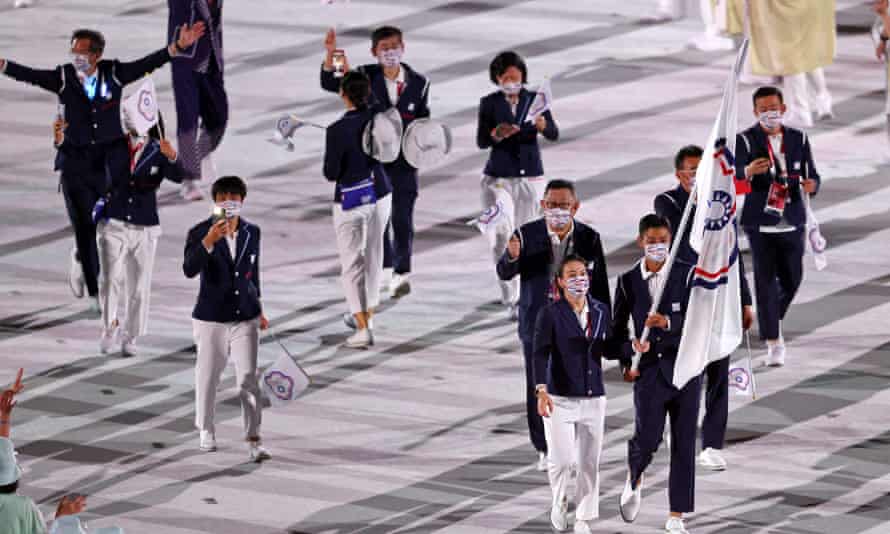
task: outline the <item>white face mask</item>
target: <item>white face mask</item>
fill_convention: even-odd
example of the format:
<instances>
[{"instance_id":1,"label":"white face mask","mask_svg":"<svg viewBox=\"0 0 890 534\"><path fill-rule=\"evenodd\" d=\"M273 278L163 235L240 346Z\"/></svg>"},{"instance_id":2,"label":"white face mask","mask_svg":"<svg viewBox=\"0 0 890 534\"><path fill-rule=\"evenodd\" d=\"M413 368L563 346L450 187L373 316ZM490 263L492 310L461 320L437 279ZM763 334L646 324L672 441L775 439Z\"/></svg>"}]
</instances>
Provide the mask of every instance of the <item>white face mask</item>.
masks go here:
<instances>
[{"instance_id":1,"label":"white face mask","mask_svg":"<svg viewBox=\"0 0 890 534\"><path fill-rule=\"evenodd\" d=\"M656 263L664 263L667 259L669 247L669 243L655 243L645 245L645 254L648 259Z\"/></svg>"},{"instance_id":2,"label":"white face mask","mask_svg":"<svg viewBox=\"0 0 890 534\"><path fill-rule=\"evenodd\" d=\"M91 65L88 56L84 54L71 54L71 61L73 65L78 73L86 75L89 71L91 69Z\"/></svg>"},{"instance_id":3,"label":"white face mask","mask_svg":"<svg viewBox=\"0 0 890 534\"><path fill-rule=\"evenodd\" d=\"M228 200L217 203L216 206L225 210L226 218L229 219L239 216L242 209L242 202L234 200Z\"/></svg>"},{"instance_id":4,"label":"white face mask","mask_svg":"<svg viewBox=\"0 0 890 534\"><path fill-rule=\"evenodd\" d=\"M587 294L590 286L590 282L588 276L580 276L572 277L566 280L565 290L574 297L581 297Z\"/></svg>"},{"instance_id":5,"label":"white face mask","mask_svg":"<svg viewBox=\"0 0 890 534\"><path fill-rule=\"evenodd\" d=\"M507 95L511 96L519 94L522 88L522 84L515 82L505 82L500 84L500 88L502 92Z\"/></svg>"},{"instance_id":6,"label":"white face mask","mask_svg":"<svg viewBox=\"0 0 890 534\"><path fill-rule=\"evenodd\" d=\"M378 61L382 66L392 68L400 65L400 62L403 55L403 48L399 47L399 48L390 49L382 51L378 54Z\"/></svg>"},{"instance_id":7,"label":"white face mask","mask_svg":"<svg viewBox=\"0 0 890 534\"><path fill-rule=\"evenodd\" d=\"M769 130L772 130L782 125L782 113L779 111L767 111L758 115L758 120L763 127Z\"/></svg>"},{"instance_id":8,"label":"white face mask","mask_svg":"<svg viewBox=\"0 0 890 534\"><path fill-rule=\"evenodd\" d=\"M548 226L557 229L563 229L568 225L572 218L572 214L570 210L565 210L560 208L544 209L544 216Z\"/></svg>"}]
</instances>

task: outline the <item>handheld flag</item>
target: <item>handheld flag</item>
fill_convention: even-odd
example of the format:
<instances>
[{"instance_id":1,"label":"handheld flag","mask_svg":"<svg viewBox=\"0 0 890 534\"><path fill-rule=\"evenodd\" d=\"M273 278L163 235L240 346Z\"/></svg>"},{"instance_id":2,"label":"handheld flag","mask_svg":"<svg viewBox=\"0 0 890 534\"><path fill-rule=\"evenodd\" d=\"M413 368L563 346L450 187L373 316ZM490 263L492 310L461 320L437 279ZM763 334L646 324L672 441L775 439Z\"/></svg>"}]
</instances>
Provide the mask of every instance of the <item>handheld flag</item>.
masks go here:
<instances>
[{"instance_id":1,"label":"handheld flag","mask_svg":"<svg viewBox=\"0 0 890 534\"><path fill-rule=\"evenodd\" d=\"M747 352L746 356L731 366L728 373L728 378L729 388L737 395L746 396L756 400L756 384L753 370L752 359L750 344L750 335L747 331L745 335L746 339Z\"/></svg>"},{"instance_id":2,"label":"handheld flag","mask_svg":"<svg viewBox=\"0 0 890 534\"><path fill-rule=\"evenodd\" d=\"M311 378L296 362L293 356L281 342L276 334L271 332L282 351L274 363L264 371L260 379L260 388L268 399L273 407L280 407L285 406L296 399L306 391L311 383Z\"/></svg>"},{"instance_id":3,"label":"handheld flag","mask_svg":"<svg viewBox=\"0 0 890 534\"><path fill-rule=\"evenodd\" d=\"M154 83L150 77L146 77L137 90L121 102L122 121L126 130L133 130L141 136L145 136L151 128L157 124L159 119L159 112Z\"/></svg>"},{"instance_id":4,"label":"handheld flag","mask_svg":"<svg viewBox=\"0 0 890 534\"><path fill-rule=\"evenodd\" d=\"M702 372L708 363L726 357L740 345L743 333L742 328L739 268L738 230L733 151L735 147L737 124L737 92L738 80L748 48L747 39L741 46L733 69L726 83L720 111L711 130L702 160L696 172L695 185L698 205L690 234L690 245L700 255L692 277L690 294L682 336L674 369L673 384L678 388L684 387L688 381Z\"/></svg>"},{"instance_id":5,"label":"handheld flag","mask_svg":"<svg viewBox=\"0 0 890 534\"><path fill-rule=\"evenodd\" d=\"M539 86L536 91L536 95L526 113L525 122L534 123L538 116L549 110L550 110L553 99L550 80L548 77Z\"/></svg>"}]
</instances>

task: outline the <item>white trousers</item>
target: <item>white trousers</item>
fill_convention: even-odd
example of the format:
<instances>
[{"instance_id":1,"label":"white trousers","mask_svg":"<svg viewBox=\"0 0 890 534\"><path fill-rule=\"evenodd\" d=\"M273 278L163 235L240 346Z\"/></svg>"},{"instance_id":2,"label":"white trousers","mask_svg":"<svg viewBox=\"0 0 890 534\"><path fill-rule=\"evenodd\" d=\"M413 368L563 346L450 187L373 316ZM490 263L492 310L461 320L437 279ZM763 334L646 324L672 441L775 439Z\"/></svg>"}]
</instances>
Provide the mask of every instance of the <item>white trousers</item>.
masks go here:
<instances>
[{"instance_id":1,"label":"white trousers","mask_svg":"<svg viewBox=\"0 0 890 534\"><path fill-rule=\"evenodd\" d=\"M832 98L827 86L824 69L820 67L810 72L784 76L784 97L791 114L800 118L810 117L813 109L820 114L830 113L832 109Z\"/></svg>"},{"instance_id":2,"label":"white trousers","mask_svg":"<svg viewBox=\"0 0 890 534\"><path fill-rule=\"evenodd\" d=\"M546 441L548 448L548 475L553 496L552 507L561 506L567 499L567 489L572 465L577 461L578 471L576 486L576 519L586 521L597 519L599 514L599 467L603 441L606 406L606 397L582 398L569 398L550 395L554 403L554 407L550 417L543 417Z\"/></svg>"},{"instance_id":3,"label":"white trousers","mask_svg":"<svg viewBox=\"0 0 890 534\"><path fill-rule=\"evenodd\" d=\"M341 279L350 313L354 314L372 310L379 305L381 280L383 268L383 237L391 209L391 195L387 195L372 205L365 205L344 211L339 203L333 203L333 220L341 268Z\"/></svg>"},{"instance_id":4,"label":"white trousers","mask_svg":"<svg viewBox=\"0 0 890 534\"><path fill-rule=\"evenodd\" d=\"M259 334L259 320L224 323L210 322L193 319L193 332L197 349L196 370L196 426L199 430L215 432L214 422L217 390L221 376L231 356L235 367L235 381L238 389L246 438L259 437L262 407L258 382L257 362Z\"/></svg>"},{"instance_id":5,"label":"white trousers","mask_svg":"<svg viewBox=\"0 0 890 534\"><path fill-rule=\"evenodd\" d=\"M118 309L122 299L124 306L123 320L118 321L124 336L131 340L147 332L153 266L158 240L161 234L161 227L135 225L114 219L97 224L97 246L100 260L99 293L103 325L106 330L110 330L113 324L118 318Z\"/></svg>"},{"instance_id":6,"label":"white trousers","mask_svg":"<svg viewBox=\"0 0 890 534\"><path fill-rule=\"evenodd\" d=\"M500 201L510 224L498 226L498 230L491 247L491 253L495 266L501 257L514 230L526 223L536 219L541 216L540 202L543 198L546 187L547 181L544 177L522 178L497 178L483 175L481 182L481 198L483 211ZM518 286L519 280L515 279L508 281L499 280L502 304L515 304L519 296Z\"/></svg>"}]
</instances>

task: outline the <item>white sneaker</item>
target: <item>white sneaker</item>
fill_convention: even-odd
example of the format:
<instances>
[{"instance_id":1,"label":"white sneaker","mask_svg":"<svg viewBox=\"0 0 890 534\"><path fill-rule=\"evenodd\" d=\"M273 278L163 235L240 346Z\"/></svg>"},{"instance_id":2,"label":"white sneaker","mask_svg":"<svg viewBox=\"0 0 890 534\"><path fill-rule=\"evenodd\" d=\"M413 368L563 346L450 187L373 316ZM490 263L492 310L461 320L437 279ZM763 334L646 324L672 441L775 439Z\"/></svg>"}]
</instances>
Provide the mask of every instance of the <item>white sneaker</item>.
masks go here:
<instances>
[{"instance_id":1,"label":"white sneaker","mask_svg":"<svg viewBox=\"0 0 890 534\"><path fill-rule=\"evenodd\" d=\"M706 32L706 33L697 36L690 41L690 44L697 49L703 51L726 51L733 50L735 46L733 40L724 36L711 34Z\"/></svg>"},{"instance_id":2,"label":"white sneaker","mask_svg":"<svg viewBox=\"0 0 890 534\"><path fill-rule=\"evenodd\" d=\"M574 526L574 533L579 534L592 534L592 530L590 525L590 521L586 520L576 519Z\"/></svg>"},{"instance_id":3,"label":"white sneaker","mask_svg":"<svg viewBox=\"0 0 890 534\"><path fill-rule=\"evenodd\" d=\"M15 0L14 5L15 8L24 8L29 7L33 5L33 0Z\"/></svg>"},{"instance_id":4,"label":"white sneaker","mask_svg":"<svg viewBox=\"0 0 890 534\"><path fill-rule=\"evenodd\" d=\"M784 366L786 353L784 342L773 345L768 345L767 365L773 367L779 367Z\"/></svg>"},{"instance_id":5,"label":"white sneaker","mask_svg":"<svg viewBox=\"0 0 890 534\"><path fill-rule=\"evenodd\" d=\"M263 448L260 442L250 441L248 444L248 448L250 461L256 463L260 463L263 461L271 459L271 455L267 450Z\"/></svg>"},{"instance_id":6,"label":"white sneaker","mask_svg":"<svg viewBox=\"0 0 890 534\"><path fill-rule=\"evenodd\" d=\"M183 180L180 192L182 198L188 201L198 201L203 199L203 194L196 180Z\"/></svg>"},{"instance_id":7,"label":"white sneaker","mask_svg":"<svg viewBox=\"0 0 890 534\"><path fill-rule=\"evenodd\" d=\"M411 290L408 273L396 273L392 275L392 280L390 284L390 298L400 298L409 294Z\"/></svg>"},{"instance_id":8,"label":"white sneaker","mask_svg":"<svg viewBox=\"0 0 890 534\"><path fill-rule=\"evenodd\" d=\"M127 336L123 336L121 346L121 355L124 357L131 357L136 355L136 349L135 340Z\"/></svg>"},{"instance_id":9,"label":"white sneaker","mask_svg":"<svg viewBox=\"0 0 890 534\"><path fill-rule=\"evenodd\" d=\"M699 454L699 465L707 469L714 471L723 471L727 469L727 464L720 451L720 450L708 447Z\"/></svg>"},{"instance_id":10,"label":"white sneaker","mask_svg":"<svg viewBox=\"0 0 890 534\"><path fill-rule=\"evenodd\" d=\"M77 298L82 298L85 293L85 282L81 265L77 258L76 248L71 248L71 259L68 276L69 285L73 295Z\"/></svg>"},{"instance_id":11,"label":"white sneaker","mask_svg":"<svg viewBox=\"0 0 890 534\"><path fill-rule=\"evenodd\" d=\"M683 519L678 517L670 517L667 521L665 525L665 532L668 534L690 534L685 528Z\"/></svg>"},{"instance_id":12,"label":"white sneaker","mask_svg":"<svg viewBox=\"0 0 890 534\"><path fill-rule=\"evenodd\" d=\"M538 452L538 460L536 464L536 470L540 472L546 472L548 469L548 461L547 454L543 452Z\"/></svg>"},{"instance_id":13,"label":"white sneaker","mask_svg":"<svg viewBox=\"0 0 890 534\"><path fill-rule=\"evenodd\" d=\"M208 452L212 452L217 450L215 436L211 431L200 431L200 436L199 447L201 451Z\"/></svg>"},{"instance_id":14,"label":"white sneaker","mask_svg":"<svg viewBox=\"0 0 890 534\"><path fill-rule=\"evenodd\" d=\"M564 501L560 506L555 506L551 508L550 518L552 526L558 531L564 531L568 530L568 523L567 502Z\"/></svg>"},{"instance_id":15,"label":"white sneaker","mask_svg":"<svg viewBox=\"0 0 890 534\"><path fill-rule=\"evenodd\" d=\"M373 336L370 329L366 328L364 329L356 330L355 333L347 338L344 345L349 348L365 349L373 345Z\"/></svg>"},{"instance_id":16,"label":"white sneaker","mask_svg":"<svg viewBox=\"0 0 890 534\"><path fill-rule=\"evenodd\" d=\"M381 298L389 298L390 293L390 289L393 276L393 268L384 268L380 278L380 292Z\"/></svg>"},{"instance_id":17,"label":"white sneaker","mask_svg":"<svg viewBox=\"0 0 890 534\"><path fill-rule=\"evenodd\" d=\"M119 328L115 326L110 329L103 329L100 339L100 352L103 354L108 354L118 341Z\"/></svg>"},{"instance_id":18,"label":"white sneaker","mask_svg":"<svg viewBox=\"0 0 890 534\"><path fill-rule=\"evenodd\" d=\"M511 322L517 322L519 319L518 309L519 309L517 304L507 304L508 317Z\"/></svg>"},{"instance_id":19,"label":"white sneaker","mask_svg":"<svg viewBox=\"0 0 890 534\"><path fill-rule=\"evenodd\" d=\"M628 475L625 486L619 498L619 509L622 519L626 522L630 523L635 520L640 510L642 497L641 492L643 481L642 475L640 481L635 489L631 488L630 472Z\"/></svg>"},{"instance_id":20,"label":"white sneaker","mask_svg":"<svg viewBox=\"0 0 890 534\"><path fill-rule=\"evenodd\" d=\"M94 314L101 314L101 306L98 297L90 297L89 311Z\"/></svg>"}]
</instances>

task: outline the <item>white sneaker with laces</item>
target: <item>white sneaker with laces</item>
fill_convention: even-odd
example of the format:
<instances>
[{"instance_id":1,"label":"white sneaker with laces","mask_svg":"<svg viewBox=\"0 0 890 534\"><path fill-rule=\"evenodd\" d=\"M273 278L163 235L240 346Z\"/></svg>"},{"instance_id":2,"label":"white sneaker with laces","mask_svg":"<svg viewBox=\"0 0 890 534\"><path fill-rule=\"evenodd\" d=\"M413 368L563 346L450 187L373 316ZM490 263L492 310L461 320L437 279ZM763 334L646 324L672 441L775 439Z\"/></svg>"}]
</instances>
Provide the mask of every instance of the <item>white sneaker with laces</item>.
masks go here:
<instances>
[{"instance_id":1,"label":"white sneaker with laces","mask_svg":"<svg viewBox=\"0 0 890 534\"><path fill-rule=\"evenodd\" d=\"M135 340L126 335L122 336L121 349L121 353L123 357L131 357L136 355L136 349Z\"/></svg>"},{"instance_id":2,"label":"white sneaker with laces","mask_svg":"<svg viewBox=\"0 0 890 534\"><path fill-rule=\"evenodd\" d=\"M568 523L567 502L564 501L561 505L552 507L551 509L550 518L552 526L558 531L564 531L568 530Z\"/></svg>"},{"instance_id":3,"label":"white sneaker with laces","mask_svg":"<svg viewBox=\"0 0 890 534\"><path fill-rule=\"evenodd\" d=\"M395 299L403 297L409 294L411 290L408 273L394 273L390 285L390 296Z\"/></svg>"},{"instance_id":4,"label":"white sneaker with laces","mask_svg":"<svg viewBox=\"0 0 890 534\"><path fill-rule=\"evenodd\" d=\"M217 450L217 446L215 436L211 431L200 431L199 447L201 451L208 452L212 452Z\"/></svg>"},{"instance_id":5,"label":"white sneaker with laces","mask_svg":"<svg viewBox=\"0 0 890 534\"><path fill-rule=\"evenodd\" d=\"M77 258L76 248L71 248L71 259L68 276L69 286L73 295L77 298L82 298L85 293L85 282L81 265Z\"/></svg>"},{"instance_id":6,"label":"white sneaker with laces","mask_svg":"<svg viewBox=\"0 0 890 534\"><path fill-rule=\"evenodd\" d=\"M356 330L355 333L347 338L344 344L346 347L351 348L365 349L373 345L373 336L370 329L366 328L364 329Z\"/></svg>"},{"instance_id":7,"label":"white sneaker with laces","mask_svg":"<svg viewBox=\"0 0 890 534\"><path fill-rule=\"evenodd\" d=\"M384 268L380 278L380 293L381 299L389 298L390 294L390 289L392 281L393 275L393 268Z\"/></svg>"},{"instance_id":8,"label":"white sneaker with laces","mask_svg":"<svg viewBox=\"0 0 890 534\"><path fill-rule=\"evenodd\" d=\"M640 480L635 489L631 487L630 473L628 475L625 486L619 498L619 509L622 519L629 524L635 520L640 510L642 498L641 490L643 483L643 478L641 475Z\"/></svg>"},{"instance_id":9,"label":"white sneaker with laces","mask_svg":"<svg viewBox=\"0 0 890 534\"><path fill-rule=\"evenodd\" d=\"M727 463L721 454L720 450L708 447L699 454L699 465L707 469L714 471L724 471L727 467Z\"/></svg>"},{"instance_id":10,"label":"white sneaker with laces","mask_svg":"<svg viewBox=\"0 0 890 534\"><path fill-rule=\"evenodd\" d=\"M271 459L270 453L262 446L260 442L256 441L249 441L248 444L249 457L251 462L258 463Z\"/></svg>"},{"instance_id":11,"label":"white sneaker with laces","mask_svg":"<svg viewBox=\"0 0 890 534\"><path fill-rule=\"evenodd\" d=\"M546 472L548 469L548 461L547 454L543 452L538 452L538 460L536 466L536 470L540 472Z\"/></svg>"},{"instance_id":12,"label":"white sneaker with laces","mask_svg":"<svg viewBox=\"0 0 890 534\"><path fill-rule=\"evenodd\" d=\"M773 367L779 367L784 366L786 353L785 347L784 343L778 343L773 345L768 345L767 365Z\"/></svg>"},{"instance_id":13,"label":"white sneaker with laces","mask_svg":"<svg viewBox=\"0 0 890 534\"><path fill-rule=\"evenodd\" d=\"M683 519L679 517L670 517L667 521L665 527L665 532L668 534L690 534L685 528Z\"/></svg>"},{"instance_id":14,"label":"white sneaker with laces","mask_svg":"<svg viewBox=\"0 0 890 534\"><path fill-rule=\"evenodd\" d=\"M118 326L115 326L110 329L103 329L100 339L100 352L103 354L108 354L117 343L119 330Z\"/></svg>"},{"instance_id":15,"label":"white sneaker with laces","mask_svg":"<svg viewBox=\"0 0 890 534\"><path fill-rule=\"evenodd\" d=\"M14 3L14 8L24 8L32 6L35 2L32 0L15 0Z\"/></svg>"},{"instance_id":16,"label":"white sneaker with laces","mask_svg":"<svg viewBox=\"0 0 890 534\"><path fill-rule=\"evenodd\" d=\"M576 519L573 530L575 534L593 534L593 532L590 525L590 521L586 520Z\"/></svg>"}]
</instances>

